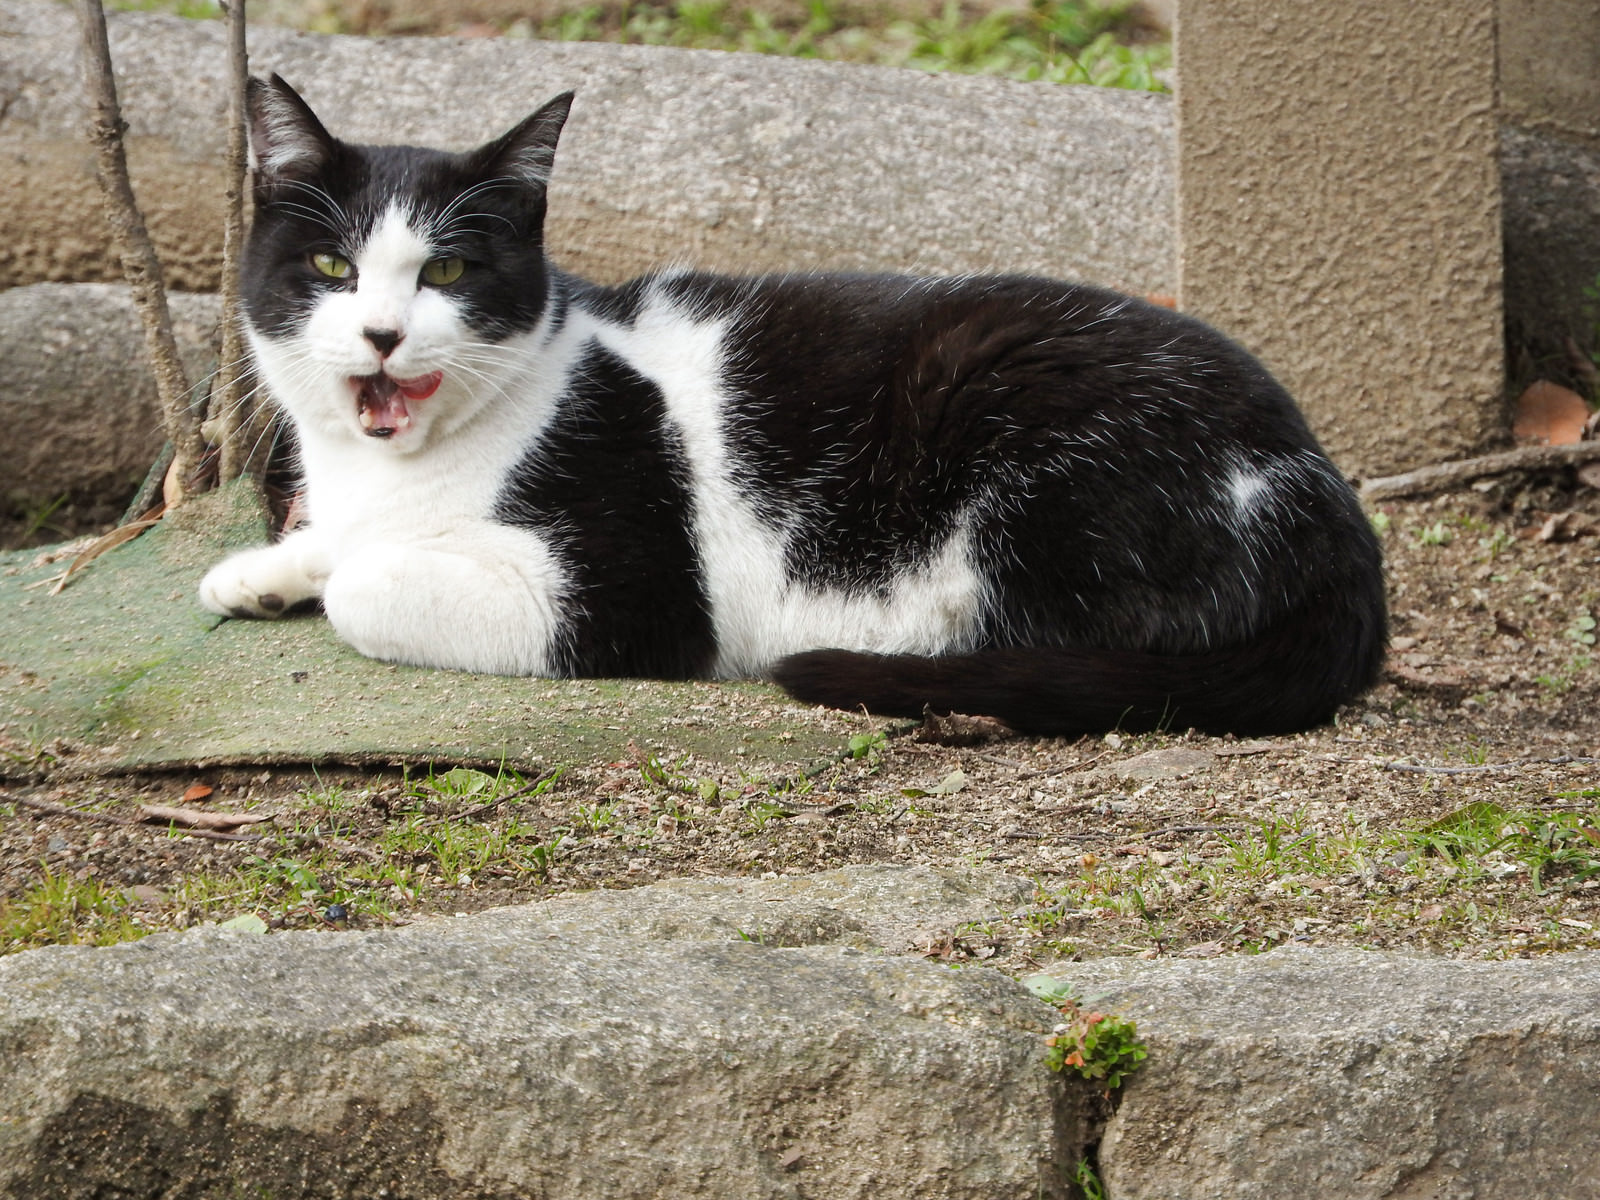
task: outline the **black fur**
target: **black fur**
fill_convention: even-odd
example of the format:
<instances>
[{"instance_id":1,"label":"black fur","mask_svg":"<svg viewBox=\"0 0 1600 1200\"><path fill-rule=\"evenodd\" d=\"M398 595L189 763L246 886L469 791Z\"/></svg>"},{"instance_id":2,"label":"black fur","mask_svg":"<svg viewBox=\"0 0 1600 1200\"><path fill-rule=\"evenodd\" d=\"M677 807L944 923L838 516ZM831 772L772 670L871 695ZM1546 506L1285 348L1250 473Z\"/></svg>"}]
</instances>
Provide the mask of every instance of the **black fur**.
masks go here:
<instances>
[{"instance_id":1,"label":"black fur","mask_svg":"<svg viewBox=\"0 0 1600 1200\"><path fill-rule=\"evenodd\" d=\"M681 451L664 431L660 390L610 353L599 350L576 385L556 427L541 441L538 454L525 459L504 485L495 515L507 524L545 531L575 574L574 614L565 632L558 667L564 675L592 677L629 676L692 678L708 675L716 652L707 602L701 587L697 551L689 535Z\"/></svg>"}]
</instances>

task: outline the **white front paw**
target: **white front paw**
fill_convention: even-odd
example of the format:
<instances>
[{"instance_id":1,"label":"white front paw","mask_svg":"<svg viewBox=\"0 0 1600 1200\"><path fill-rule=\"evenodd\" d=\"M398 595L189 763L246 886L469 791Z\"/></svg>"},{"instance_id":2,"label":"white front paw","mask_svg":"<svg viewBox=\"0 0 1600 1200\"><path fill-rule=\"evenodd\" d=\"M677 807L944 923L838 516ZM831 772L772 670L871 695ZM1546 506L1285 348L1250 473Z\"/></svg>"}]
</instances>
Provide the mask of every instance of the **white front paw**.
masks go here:
<instances>
[{"instance_id":1,"label":"white front paw","mask_svg":"<svg viewBox=\"0 0 1600 1200\"><path fill-rule=\"evenodd\" d=\"M281 616L296 605L320 594L320 583L305 572L294 549L286 543L233 555L208 572L200 584L199 595L204 607L221 615L249 618L273 618Z\"/></svg>"}]
</instances>

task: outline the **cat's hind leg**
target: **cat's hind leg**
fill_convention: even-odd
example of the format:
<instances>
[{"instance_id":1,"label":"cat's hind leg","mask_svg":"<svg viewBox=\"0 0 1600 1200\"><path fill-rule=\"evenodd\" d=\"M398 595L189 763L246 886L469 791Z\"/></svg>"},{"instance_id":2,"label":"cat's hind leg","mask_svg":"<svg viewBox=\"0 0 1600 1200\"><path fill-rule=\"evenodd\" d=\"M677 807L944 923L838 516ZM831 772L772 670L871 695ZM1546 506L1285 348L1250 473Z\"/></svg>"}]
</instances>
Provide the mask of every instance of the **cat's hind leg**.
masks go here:
<instances>
[{"instance_id":1,"label":"cat's hind leg","mask_svg":"<svg viewBox=\"0 0 1600 1200\"><path fill-rule=\"evenodd\" d=\"M344 558L328 579L322 599L328 618L340 636L361 653L374 658L413 665L512 675L551 675L554 642L560 623L565 574L543 541L531 533L505 528L426 543L374 543Z\"/></svg>"}]
</instances>

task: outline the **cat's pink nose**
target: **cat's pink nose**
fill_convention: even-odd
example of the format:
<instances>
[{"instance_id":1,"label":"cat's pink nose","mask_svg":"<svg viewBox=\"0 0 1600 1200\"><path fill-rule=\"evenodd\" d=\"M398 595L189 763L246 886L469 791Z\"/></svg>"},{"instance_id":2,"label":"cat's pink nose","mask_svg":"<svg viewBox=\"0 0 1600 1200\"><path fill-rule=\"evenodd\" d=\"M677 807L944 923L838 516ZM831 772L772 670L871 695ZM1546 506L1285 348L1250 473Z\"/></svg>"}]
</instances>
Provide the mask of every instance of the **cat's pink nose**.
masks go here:
<instances>
[{"instance_id":1,"label":"cat's pink nose","mask_svg":"<svg viewBox=\"0 0 1600 1200\"><path fill-rule=\"evenodd\" d=\"M363 335L383 357L389 356L403 338L403 334L396 330L386 329L364 328Z\"/></svg>"}]
</instances>

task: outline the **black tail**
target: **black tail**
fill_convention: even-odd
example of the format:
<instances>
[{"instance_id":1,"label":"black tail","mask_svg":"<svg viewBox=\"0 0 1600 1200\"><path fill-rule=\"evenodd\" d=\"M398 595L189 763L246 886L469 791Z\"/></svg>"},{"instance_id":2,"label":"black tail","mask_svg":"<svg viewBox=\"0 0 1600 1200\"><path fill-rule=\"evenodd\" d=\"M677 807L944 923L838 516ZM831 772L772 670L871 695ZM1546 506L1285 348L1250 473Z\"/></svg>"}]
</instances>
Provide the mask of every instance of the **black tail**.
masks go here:
<instances>
[{"instance_id":1,"label":"black tail","mask_svg":"<svg viewBox=\"0 0 1600 1200\"><path fill-rule=\"evenodd\" d=\"M1270 734L1302 730L1330 720L1336 709L1372 684L1381 664L1386 636L1381 607L1365 619L1334 621L1304 613L1240 649L1189 656L1167 656L1103 649L997 648L939 657L870 654L839 650L808 651L782 659L770 671L771 678L800 701L915 718L927 710L996 717L1020 732L1045 735L1194 728L1207 733Z\"/></svg>"}]
</instances>

